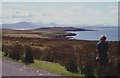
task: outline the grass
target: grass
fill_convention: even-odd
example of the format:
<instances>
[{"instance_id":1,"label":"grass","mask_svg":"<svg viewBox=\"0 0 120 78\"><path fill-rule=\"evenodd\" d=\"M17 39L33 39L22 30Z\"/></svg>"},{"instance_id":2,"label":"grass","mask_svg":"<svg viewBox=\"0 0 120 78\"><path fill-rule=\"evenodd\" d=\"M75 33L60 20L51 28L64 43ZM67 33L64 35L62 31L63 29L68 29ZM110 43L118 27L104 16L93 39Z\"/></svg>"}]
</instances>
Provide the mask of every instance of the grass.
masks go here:
<instances>
[{"instance_id":1,"label":"grass","mask_svg":"<svg viewBox=\"0 0 120 78\"><path fill-rule=\"evenodd\" d=\"M41 36L37 34L4 34L4 36L15 37L20 37L33 38L40 38Z\"/></svg>"},{"instance_id":2,"label":"grass","mask_svg":"<svg viewBox=\"0 0 120 78\"><path fill-rule=\"evenodd\" d=\"M8 31L10 30L7 31L3 30L3 34L4 32L3 36L6 37L16 37L20 38L18 37L32 38L46 38L59 36L66 35L70 35L70 33L62 32L58 31L60 32L56 31L35 31L37 30L33 31L32 30L29 34L27 31L21 31L21 34L20 31L16 31L12 30L14 31Z\"/></svg>"},{"instance_id":3,"label":"grass","mask_svg":"<svg viewBox=\"0 0 120 78\"><path fill-rule=\"evenodd\" d=\"M72 76L81 76L85 77L79 73L75 73L69 72L65 69L66 68L62 66L57 63L55 63L44 61L34 60L34 63L30 64L27 64L27 65L38 69L47 71L53 73L64 76L68 76L68 77L72 78ZM0 52L0 57L2 57L3 56L3 58L8 59L6 60L11 60L15 62L17 62L23 64L25 64L23 62L19 61L12 60L11 58L4 56L3 55L3 54L4 53Z\"/></svg>"},{"instance_id":4,"label":"grass","mask_svg":"<svg viewBox=\"0 0 120 78\"><path fill-rule=\"evenodd\" d=\"M0 52L0 57L4 56L3 55L1 51Z\"/></svg>"},{"instance_id":5,"label":"grass","mask_svg":"<svg viewBox=\"0 0 120 78\"><path fill-rule=\"evenodd\" d=\"M77 63L79 67L77 68L79 68L83 65L80 63L82 63L84 59L85 62L89 62L91 64L95 67L96 67L95 62L94 63L95 58L94 58L96 55L96 50L95 52L96 47L95 47L98 41L94 41L78 40L70 40L64 39L66 40L60 39L41 39L43 38L39 39L31 38L30 39L26 38L17 38L3 37L3 44L8 45L13 45L16 41L20 41L21 45L23 45L27 44L31 45L31 42L37 44L39 44L37 45L31 47L36 48L40 48L40 51L38 51L34 52L35 54L36 59L40 59L41 55L42 56L42 51L43 52L45 52L41 50L44 50L46 48L53 48L49 50L56 52L57 53L58 53L57 55L61 55L65 53L65 54L69 53L70 54L74 52L76 56L76 59L74 60L78 60L75 62ZM35 60L35 63L34 63L29 66L32 66L39 69L44 70L55 73L60 75L69 76L81 76L81 74L73 73L67 71L64 67L59 65L60 64L43 61L41 61ZM111 59L113 63L113 68L112 68L115 72L114 66L116 66L118 60L120 60L118 56L118 54L119 50L118 52L119 45L118 47L118 42L114 41L108 41L109 46L110 48L109 53L110 51L110 59ZM55 58L55 62L61 62L58 58L60 57L60 59L65 59L60 56L57 56L53 55L53 53L51 53L52 57ZM60 54L59 53L60 51L62 53ZM66 62L66 60L62 61L65 62ZM42 45L39 46L39 45L40 44ZM71 48L72 46L73 48L73 49ZM110 72L111 74L113 73L111 72ZM41 52L40 54L39 52L40 52ZM83 59L82 61L81 59L82 59Z\"/></svg>"},{"instance_id":6,"label":"grass","mask_svg":"<svg viewBox=\"0 0 120 78\"><path fill-rule=\"evenodd\" d=\"M34 60L35 62L36 63L30 64L30 66L40 69L44 70L57 74L65 76L84 76L78 73L73 73L69 72L65 69L66 68L62 66L57 63L55 63L44 61Z\"/></svg>"}]
</instances>

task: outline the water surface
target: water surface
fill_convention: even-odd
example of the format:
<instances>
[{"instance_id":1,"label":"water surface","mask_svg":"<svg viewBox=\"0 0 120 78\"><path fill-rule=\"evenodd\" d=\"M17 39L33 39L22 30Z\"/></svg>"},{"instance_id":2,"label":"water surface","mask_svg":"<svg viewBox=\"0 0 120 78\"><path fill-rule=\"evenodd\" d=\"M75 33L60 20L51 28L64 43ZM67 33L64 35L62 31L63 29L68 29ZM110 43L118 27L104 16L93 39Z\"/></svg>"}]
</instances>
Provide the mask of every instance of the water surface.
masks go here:
<instances>
[{"instance_id":1,"label":"water surface","mask_svg":"<svg viewBox=\"0 0 120 78\"><path fill-rule=\"evenodd\" d=\"M77 39L80 40L78 39L83 40L99 40L99 36L103 34L107 36L107 41L120 41L118 37L118 30L120 30L120 28L115 27L117 28L114 27L110 28L88 28L96 31L76 31L74 32L70 31L70 32L78 34L76 36L72 36L74 40L75 39Z\"/></svg>"}]
</instances>

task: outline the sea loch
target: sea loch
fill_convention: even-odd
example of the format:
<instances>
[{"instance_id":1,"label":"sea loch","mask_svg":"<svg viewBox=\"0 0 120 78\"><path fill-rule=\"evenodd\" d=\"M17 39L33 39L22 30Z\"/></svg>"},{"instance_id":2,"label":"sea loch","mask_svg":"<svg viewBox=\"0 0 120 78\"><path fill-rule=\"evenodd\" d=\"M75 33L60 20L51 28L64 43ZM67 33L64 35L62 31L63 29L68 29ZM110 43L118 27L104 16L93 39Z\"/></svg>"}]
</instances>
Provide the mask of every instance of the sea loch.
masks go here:
<instances>
[{"instance_id":1,"label":"sea loch","mask_svg":"<svg viewBox=\"0 0 120 78\"><path fill-rule=\"evenodd\" d=\"M116 27L112 27L106 28L108 27L104 28L106 27L97 27L99 28L95 27L97 28L87 28L89 29L96 30L94 31L77 31L73 32L69 31L72 33L76 33L77 35L76 36L72 36L72 39L85 40L99 40L99 36L104 34L105 35L107 36L107 41L120 41L118 34L118 33L120 30L120 28Z\"/></svg>"}]
</instances>

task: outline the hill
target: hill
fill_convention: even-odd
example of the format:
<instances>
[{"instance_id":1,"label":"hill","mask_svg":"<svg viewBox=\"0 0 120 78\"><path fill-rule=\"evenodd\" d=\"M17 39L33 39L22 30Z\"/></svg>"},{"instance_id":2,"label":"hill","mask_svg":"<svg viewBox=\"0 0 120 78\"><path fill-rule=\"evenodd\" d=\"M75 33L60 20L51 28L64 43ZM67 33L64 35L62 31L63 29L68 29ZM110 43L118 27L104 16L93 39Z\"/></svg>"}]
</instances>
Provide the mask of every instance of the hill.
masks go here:
<instances>
[{"instance_id":1,"label":"hill","mask_svg":"<svg viewBox=\"0 0 120 78\"><path fill-rule=\"evenodd\" d=\"M52 23L48 24L42 24L36 25L29 22L17 22L19 23L7 24L2 24L2 28L5 29L10 29L23 30L29 30L27 29L34 30L39 30L52 31L93 31L88 29L83 28L79 28L66 26L56 24Z\"/></svg>"},{"instance_id":2,"label":"hill","mask_svg":"<svg viewBox=\"0 0 120 78\"><path fill-rule=\"evenodd\" d=\"M38 30L51 31L94 31L92 30L80 28L70 27L47 27L45 28L38 28L34 30Z\"/></svg>"},{"instance_id":3,"label":"hill","mask_svg":"<svg viewBox=\"0 0 120 78\"><path fill-rule=\"evenodd\" d=\"M19 23L7 24L2 24L2 28L7 29L34 29L42 26L38 25L37 25L27 22L17 22Z\"/></svg>"}]
</instances>

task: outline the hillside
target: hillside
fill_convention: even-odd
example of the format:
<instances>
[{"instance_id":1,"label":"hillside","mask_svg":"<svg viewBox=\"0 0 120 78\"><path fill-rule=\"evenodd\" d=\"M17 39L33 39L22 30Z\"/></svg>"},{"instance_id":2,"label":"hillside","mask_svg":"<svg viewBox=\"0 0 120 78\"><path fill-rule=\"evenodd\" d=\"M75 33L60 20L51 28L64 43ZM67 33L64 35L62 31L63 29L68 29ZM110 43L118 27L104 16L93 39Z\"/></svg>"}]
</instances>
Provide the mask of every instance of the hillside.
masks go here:
<instances>
[{"instance_id":1,"label":"hillside","mask_svg":"<svg viewBox=\"0 0 120 78\"><path fill-rule=\"evenodd\" d=\"M34 30L39 30L52 31L94 31L92 30L80 28L70 27L47 27L45 28L39 28Z\"/></svg>"},{"instance_id":2,"label":"hillside","mask_svg":"<svg viewBox=\"0 0 120 78\"><path fill-rule=\"evenodd\" d=\"M66 31L94 31L92 30L80 28L70 27L47 27L35 28L36 26L36 25L26 22L18 22L20 23L12 24L4 24L3 27L2 31L3 35L3 36L16 37L28 37L32 38L30 37L37 38L69 38L66 36L74 36L78 34L72 33L69 32L69 33ZM28 28L33 28L28 30L25 30L25 29ZM24 29L24 30L20 30L20 29ZM34 27L35 29L33 29Z\"/></svg>"},{"instance_id":3,"label":"hillside","mask_svg":"<svg viewBox=\"0 0 120 78\"><path fill-rule=\"evenodd\" d=\"M25 47L23 46L27 45L31 46L32 49L30 50L33 52L33 56L35 60L46 61L50 62L57 63L65 67L67 71L71 72L75 72L84 74L81 68L87 66L89 66L91 70L88 69L89 73L91 73L91 72L95 74L95 76L97 76L96 73L97 72L99 72L98 68L99 68L98 62L94 60L97 54L96 49L96 45L98 41L91 41L79 40L57 39L46 39L38 38L40 39L30 38L21 38L7 37L3 37L2 45L4 46L2 48L3 52L9 53L8 54L9 57L10 53L15 52L12 50L16 50L19 53L20 50L14 48L17 40L18 41L19 41L21 45L22 45L24 49ZM111 62L107 72L106 74L109 76L114 76L119 75L116 73L118 73L117 69L118 69L117 65L120 64L119 60L120 60L119 56L118 55L120 54L118 50L119 46L118 45L119 42L115 41L110 41L108 42L110 50L109 53L110 53L109 57ZM61 74L63 75L63 71ZM26 51L21 51L23 52L25 52ZM51 68L51 66L48 67ZM116 78L118 77L113 77ZM59 69L58 71L60 71ZM73 78L72 76L71 78ZM79 78L81 78L80 76Z\"/></svg>"}]
</instances>

